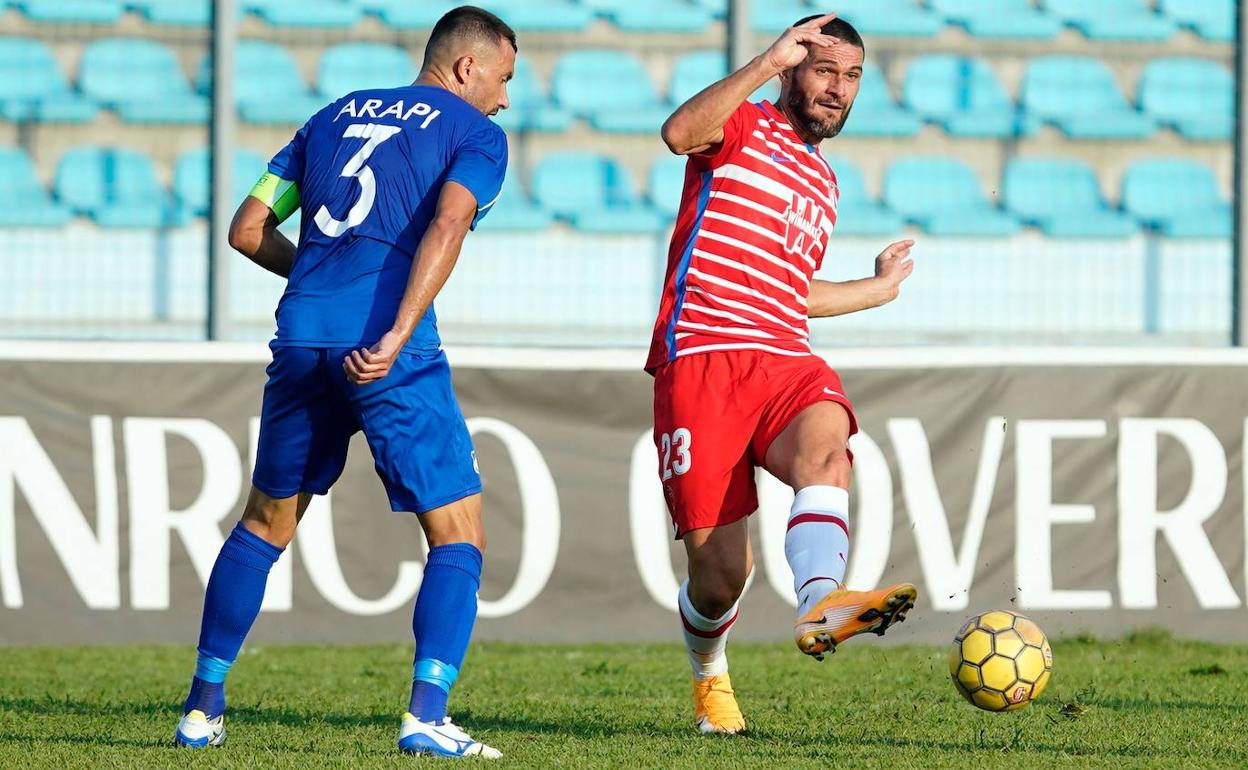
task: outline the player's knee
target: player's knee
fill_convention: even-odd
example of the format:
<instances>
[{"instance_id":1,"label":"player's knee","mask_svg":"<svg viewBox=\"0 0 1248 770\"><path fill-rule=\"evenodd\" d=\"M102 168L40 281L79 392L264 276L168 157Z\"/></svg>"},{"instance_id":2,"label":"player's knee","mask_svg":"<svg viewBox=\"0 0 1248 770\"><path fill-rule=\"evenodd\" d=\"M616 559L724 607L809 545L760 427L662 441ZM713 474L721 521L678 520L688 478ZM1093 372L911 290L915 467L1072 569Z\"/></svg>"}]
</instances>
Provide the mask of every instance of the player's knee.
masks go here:
<instances>
[{"instance_id":1,"label":"player's knee","mask_svg":"<svg viewBox=\"0 0 1248 770\"><path fill-rule=\"evenodd\" d=\"M809 454L798 461L794 478L798 487L820 484L844 487L848 485L851 467L848 451L845 447L831 447L821 451Z\"/></svg>"},{"instance_id":2,"label":"player's knee","mask_svg":"<svg viewBox=\"0 0 1248 770\"><path fill-rule=\"evenodd\" d=\"M711 618L720 617L731 609L736 603L742 594L748 574L748 570L725 569L721 567L701 570L700 574L691 571L690 580L690 597L699 612Z\"/></svg>"},{"instance_id":3,"label":"player's knee","mask_svg":"<svg viewBox=\"0 0 1248 770\"><path fill-rule=\"evenodd\" d=\"M273 545L284 548L293 540L297 523L297 518L292 506L283 506L284 501L268 500L262 502L254 497L248 501L242 517L243 524L249 531ZM292 508L288 512L285 508Z\"/></svg>"}]
</instances>

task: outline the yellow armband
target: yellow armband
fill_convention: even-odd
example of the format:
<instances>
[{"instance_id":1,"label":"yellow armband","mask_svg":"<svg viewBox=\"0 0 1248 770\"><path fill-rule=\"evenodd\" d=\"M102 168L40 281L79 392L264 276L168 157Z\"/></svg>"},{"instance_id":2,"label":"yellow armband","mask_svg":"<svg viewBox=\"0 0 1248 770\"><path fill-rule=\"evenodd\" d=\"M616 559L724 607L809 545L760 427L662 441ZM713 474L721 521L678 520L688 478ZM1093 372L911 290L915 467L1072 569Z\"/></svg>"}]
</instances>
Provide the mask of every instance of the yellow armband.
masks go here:
<instances>
[{"instance_id":1,"label":"yellow armband","mask_svg":"<svg viewBox=\"0 0 1248 770\"><path fill-rule=\"evenodd\" d=\"M283 222L293 214L300 206L300 198L297 184L293 181L282 179L274 174L266 172L257 182L249 194L269 207L275 214L279 222Z\"/></svg>"}]
</instances>

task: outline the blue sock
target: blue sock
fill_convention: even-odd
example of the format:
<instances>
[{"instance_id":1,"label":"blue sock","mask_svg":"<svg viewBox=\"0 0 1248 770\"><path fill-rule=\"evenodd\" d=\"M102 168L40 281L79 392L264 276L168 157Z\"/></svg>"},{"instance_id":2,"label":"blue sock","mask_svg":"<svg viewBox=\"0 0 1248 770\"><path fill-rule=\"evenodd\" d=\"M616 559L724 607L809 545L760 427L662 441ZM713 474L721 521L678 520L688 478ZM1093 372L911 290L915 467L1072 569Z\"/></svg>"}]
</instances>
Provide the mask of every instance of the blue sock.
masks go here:
<instances>
[{"instance_id":1,"label":"blue sock","mask_svg":"<svg viewBox=\"0 0 1248 770\"><path fill-rule=\"evenodd\" d=\"M225 711L224 682L247 634L259 613L270 569L284 550L271 544L244 528L241 521L230 534L218 555L206 589L196 668L190 691L184 705L183 714L198 708L211 719Z\"/></svg>"},{"instance_id":2,"label":"blue sock","mask_svg":"<svg viewBox=\"0 0 1248 770\"><path fill-rule=\"evenodd\" d=\"M477 612L477 596L482 568L482 553L470 543L455 543L436 547L430 550L413 616L413 629L416 647L409 712L422 721L439 721L445 718L447 698L464 660Z\"/></svg>"}]
</instances>

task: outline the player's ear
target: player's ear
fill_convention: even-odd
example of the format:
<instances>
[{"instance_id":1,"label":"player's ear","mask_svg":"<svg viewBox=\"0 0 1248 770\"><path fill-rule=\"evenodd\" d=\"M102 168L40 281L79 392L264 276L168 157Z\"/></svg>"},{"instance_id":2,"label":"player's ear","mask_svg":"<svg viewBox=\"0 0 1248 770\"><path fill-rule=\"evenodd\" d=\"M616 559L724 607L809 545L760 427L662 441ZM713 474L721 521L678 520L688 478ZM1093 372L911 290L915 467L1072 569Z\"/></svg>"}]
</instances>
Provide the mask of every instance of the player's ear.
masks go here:
<instances>
[{"instance_id":1,"label":"player's ear","mask_svg":"<svg viewBox=\"0 0 1248 770\"><path fill-rule=\"evenodd\" d=\"M453 71L457 79L462 83L467 82L476 66L475 58L471 55L465 55L456 60L453 67Z\"/></svg>"}]
</instances>

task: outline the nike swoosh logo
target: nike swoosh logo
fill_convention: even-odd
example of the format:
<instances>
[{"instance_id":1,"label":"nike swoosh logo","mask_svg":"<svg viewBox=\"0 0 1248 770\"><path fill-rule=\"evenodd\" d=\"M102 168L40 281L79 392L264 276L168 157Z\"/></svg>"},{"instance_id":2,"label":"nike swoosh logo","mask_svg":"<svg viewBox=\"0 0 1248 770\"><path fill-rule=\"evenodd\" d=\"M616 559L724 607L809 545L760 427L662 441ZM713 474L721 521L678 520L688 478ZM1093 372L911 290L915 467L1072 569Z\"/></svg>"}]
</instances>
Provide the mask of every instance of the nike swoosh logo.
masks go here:
<instances>
[{"instance_id":1,"label":"nike swoosh logo","mask_svg":"<svg viewBox=\"0 0 1248 770\"><path fill-rule=\"evenodd\" d=\"M837 396L843 398L844 394L830 389L826 387L823 390L823 392L829 395Z\"/></svg>"},{"instance_id":2,"label":"nike swoosh logo","mask_svg":"<svg viewBox=\"0 0 1248 770\"><path fill-rule=\"evenodd\" d=\"M790 158L779 154L775 151L771 151L771 159L776 162L783 163L791 163L794 161Z\"/></svg>"}]
</instances>

